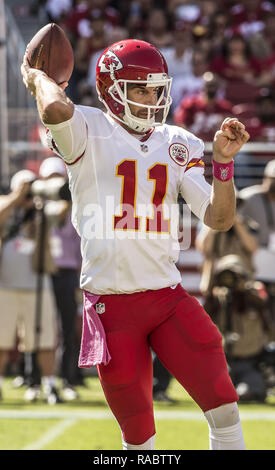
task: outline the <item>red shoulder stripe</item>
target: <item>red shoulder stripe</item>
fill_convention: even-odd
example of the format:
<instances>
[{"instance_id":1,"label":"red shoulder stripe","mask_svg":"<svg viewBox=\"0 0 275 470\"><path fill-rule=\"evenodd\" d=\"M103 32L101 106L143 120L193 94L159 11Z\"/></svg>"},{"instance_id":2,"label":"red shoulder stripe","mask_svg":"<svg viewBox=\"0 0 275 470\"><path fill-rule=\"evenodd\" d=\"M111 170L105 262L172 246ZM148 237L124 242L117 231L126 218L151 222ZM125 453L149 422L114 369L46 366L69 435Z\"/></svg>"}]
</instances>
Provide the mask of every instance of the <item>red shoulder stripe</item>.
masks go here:
<instances>
[{"instance_id":1,"label":"red shoulder stripe","mask_svg":"<svg viewBox=\"0 0 275 470\"><path fill-rule=\"evenodd\" d=\"M188 163L186 167L185 172L187 171L191 168L196 167L200 167L204 168L205 165L204 164L203 160L200 158L195 158L191 159Z\"/></svg>"},{"instance_id":2,"label":"red shoulder stripe","mask_svg":"<svg viewBox=\"0 0 275 470\"><path fill-rule=\"evenodd\" d=\"M78 162L83 156L86 150L86 148L83 153L75 160L72 162L66 162L64 159L64 163L69 166L70 166Z\"/></svg>"}]
</instances>

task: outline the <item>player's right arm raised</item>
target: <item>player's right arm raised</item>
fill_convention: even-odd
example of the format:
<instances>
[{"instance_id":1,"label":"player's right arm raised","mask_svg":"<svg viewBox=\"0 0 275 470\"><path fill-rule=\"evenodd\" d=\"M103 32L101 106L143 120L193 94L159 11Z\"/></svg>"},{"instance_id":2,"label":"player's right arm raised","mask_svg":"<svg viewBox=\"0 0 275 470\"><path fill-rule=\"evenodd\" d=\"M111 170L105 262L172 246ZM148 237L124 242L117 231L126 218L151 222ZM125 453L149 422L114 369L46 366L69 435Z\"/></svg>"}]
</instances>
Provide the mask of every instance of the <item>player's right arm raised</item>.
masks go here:
<instances>
[{"instance_id":1,"label":"player's right arm raised","mask_svg":"<svg viewBox=\"0 0 275 470\"><path fill-rule=\"evenodd\" d=\"M43 72L37 69L31 68L28 63L26 53L21 68L24 84L30 91L32 95L36 98L38 111L41 119L44 124L58 124L68 120L73 116L74 110L74 104L66 95L64 91L67 85L67 81L60 86Z\"/></svg>"},{"instance_id":2,"label":"player's right arm raised","mask_svg":"<svg viewBox=\"0 0 275 470\"><path fill-rule=\"evenodd\" d=\"M87 127L84 119L82 115L67 96L64 90L69 83L65 82L61 85L59 85L42 71L30 67L27 60L27 55L25 54L21 70L24 83L34 97L36 98L38 111L41 120L50 132L48 140L49 147L56 153L60 155L67 164L72 164L80 159L78 158L83 155L86 148L87 140Z\"/></svg>"}]
</instances>

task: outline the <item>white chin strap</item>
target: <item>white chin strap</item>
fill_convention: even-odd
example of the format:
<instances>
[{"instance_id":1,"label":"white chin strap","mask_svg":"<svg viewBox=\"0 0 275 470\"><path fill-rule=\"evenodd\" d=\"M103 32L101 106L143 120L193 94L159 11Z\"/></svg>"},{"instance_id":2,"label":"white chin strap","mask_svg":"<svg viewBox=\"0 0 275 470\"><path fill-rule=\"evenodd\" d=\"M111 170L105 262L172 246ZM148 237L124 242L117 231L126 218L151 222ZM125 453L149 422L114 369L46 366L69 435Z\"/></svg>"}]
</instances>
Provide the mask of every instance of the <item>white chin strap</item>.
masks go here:
<instances>
[{"instance_id":1,"label":"white chin strap","mask_svg":"<svg viewBox=\"0 0 275 470\"><path fill-rule=\"evenodd\" d=\"M143 133L148 131L150 129L156 124L155 121L155 117L153 116L154 117L148 119L144 119L138 118L132 114L129 109L129 112L126 112L126 108L128 108L128 104L125 107L125 113L123 117L123 120L126 125L133 130L137 132Z\"/></svg>"}]
</instances>

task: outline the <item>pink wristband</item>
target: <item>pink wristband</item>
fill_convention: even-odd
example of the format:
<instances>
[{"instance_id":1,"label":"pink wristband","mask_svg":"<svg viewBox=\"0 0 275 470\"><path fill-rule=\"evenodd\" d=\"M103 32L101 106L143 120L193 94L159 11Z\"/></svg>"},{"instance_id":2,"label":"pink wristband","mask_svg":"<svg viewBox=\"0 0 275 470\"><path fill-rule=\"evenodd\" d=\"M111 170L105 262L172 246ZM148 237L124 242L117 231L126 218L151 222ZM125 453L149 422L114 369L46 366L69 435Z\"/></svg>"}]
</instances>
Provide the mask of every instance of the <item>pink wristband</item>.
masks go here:
<instances>
[{"instance_id":1,"label":"pink wristband","mask_svg":"<svg viewBox=\"0 0 275 470\"><path fill-rule=\"evenodd\" d=\"M233 160L229 163L220 163L214 160L212 162L213 172L213 176L219 180L224 182L229 180L233 178L234 174L234 164Z\"/></svg>"}]
</instances>

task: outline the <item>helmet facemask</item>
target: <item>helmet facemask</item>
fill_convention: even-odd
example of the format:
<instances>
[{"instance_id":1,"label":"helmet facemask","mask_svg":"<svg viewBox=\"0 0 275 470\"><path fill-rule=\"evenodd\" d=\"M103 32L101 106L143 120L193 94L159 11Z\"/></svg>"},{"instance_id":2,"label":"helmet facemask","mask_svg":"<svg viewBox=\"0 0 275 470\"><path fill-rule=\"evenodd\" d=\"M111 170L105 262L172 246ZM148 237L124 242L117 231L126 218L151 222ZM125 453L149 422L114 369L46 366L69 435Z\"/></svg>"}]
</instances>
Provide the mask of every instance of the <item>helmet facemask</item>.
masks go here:
<instances>
[{"instance_id":1,"label":"helmet facemask","mask_svg":"<svg viewBox=\"0 0 275 470\"><path fill-rule=\"evenodd\" d=\"M123 117L112 112L105 100L99 95L110 115L124 124L125 124L131 129L137 132L147 132L150 128L164 124L166 120L172 101L170 94L172 79L168 77L166 73L149 73L146 80L140 80L116 79L114 71L111 69L110 74L113 84L108 88L108 93L113 100L121 106L123 107L124 111ZM133 101L128 98L128 84L134 84L143 85L147 87L159 87L160 91L156 105L146 105ZM147 110L147 118L140 118L131 113L130 104ZM155 114L160 111L163 111L162 119L159 122L155 121Z\"/></svg>"}]
</instances>

